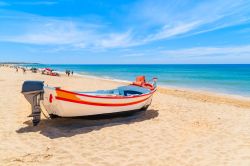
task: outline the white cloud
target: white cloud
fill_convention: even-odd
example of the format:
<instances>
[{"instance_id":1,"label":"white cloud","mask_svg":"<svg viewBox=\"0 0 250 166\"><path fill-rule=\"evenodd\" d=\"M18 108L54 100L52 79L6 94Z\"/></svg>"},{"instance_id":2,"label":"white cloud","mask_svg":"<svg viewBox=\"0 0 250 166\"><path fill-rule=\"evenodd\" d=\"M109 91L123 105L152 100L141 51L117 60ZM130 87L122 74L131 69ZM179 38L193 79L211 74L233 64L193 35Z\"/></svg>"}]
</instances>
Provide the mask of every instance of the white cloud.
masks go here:
<instances>
[{"instance_id":1,"label":"white cloud","mask_svg":"<svg viewBox=\"0 0 250 166\"><path fill-rule=\"evenodd\" d=\"M106 48L110 48L123 47L127 47L131 45L132 43L132 39L131 32L129 31L122 33L116 33L106 34L108 35L101 38L96 41L94 42L96 42L96 46Z\"/></svg>"},{"instance_id":2,"label":"white cloud","mask_svg":"<svg viewBox=\"0 0 250 166\"><path fill-rule=\"evenodd\" d=\"M249 13L250 3L244 0L235 1L231 0L225 1L221 0L207 1L200 1L194 4L185 1L172 1L158 0L154 1L144 0L131 9L131 13L128 17L121 14L120 20L130 20L122 22L118 27L114 27L106 22L92 23L83 19L57 18L45 17L33 14L9 11L5 12L0 11L1 15L0 20L2 22L0 34L0 41L4 41L20 43L24 43L42 45L69 45L73 48L96 49L125 48L135 46L144 45L155 41L169 39L176 37L181 37L198 34L248 22L250 19ZM25 1L19 3L26 4L55 4L57 1L43 1L31 2ZM8 23L12 20L15 24Z\"/></svg>"},{"instance_id":3,"label":"white cloud","mask_svg":"<svg viewBox=\"0 0 250 166\"><path fill-rule=\"evenodd\" d=\"M126 54L120 56L122 57L141 57L145 55L144 53L130 53Z\"/></svg>"},{"instance_id":4,"label":"white cloud","mask_svg":"<svg viewBox=\"0 0 250 166\"><path fill-rule=\"evenodd\" d=\"M179 35L184 34L189 31L194 29L195 28L199 25L199 24L198 20L197 22L192 22L185 24L181 24L173 26L174 27L164 26L158 33L151 35L150 35L143 41L147 42L163 39L164 39Z\"/></svg>"},{"instance_id":5,"label":"white cloud","mask_svg":"<svg viewBox=\"0 0 250 166\"><path fill-rule=\"evenodd\" d=\"M231 0L226 1L222 0L210 1L200 1L192 2L188 3L187 1L174 1L154 0L156 1L143 0L132 9L132 13L138 13L133 16L129 17L135 17L135 21L140 25L148 28L153 30L153 33L149 31L149 35L146 36L141 42L142 44L158 40L167 39L172 38L178 36L188 36L207 32L244 23L249 22L250 20L250 15L249 10L250 6L250 2L246 0L241 0L237 1Z\"/></svg>"},{"instance_id":6,"label":"white cloud","mask_svg":"<svg viewBox=\"0 0 250 166\"><path fill-rule=\"evenodd\" d=\"M88 49L91 48L95 50L102 49L127 47L133 44L131 31L121 32L102 32L106 29L103 25L88 23L82 23L76 20L64 19L45 17L23 13L15 13L15 16L12 17L6 16L2 18L7 19L17 19L12 25L6 24L6 27L2 27L9 31L12 27L15 33L5 33L4 31L0 32L0 41L5 41L10 42L31 44L42 45L67 45L74 49L78 48L80 49L84 48Z\"/></svg>"},{"instance_id":7,"label":"white cloud","mask_svg":"<svg viewBox=\"0 0 250 166\"><path fill-rule=\"evenodd\" d=\"M227 55L234 56L246 56L246 55L250 57L250 45L245 45L241 46L237 46L217 47L198 47L185 49L173 50L169 50L161 51L161 54L168 56L181 56L185 57L192 56L202 57L207 56L229 56Z\"/></svg>"},{"instance_id":8,"label":"white cloud","mask_svg":"<svg viewBox=\"0 0 250 166\"><path fill-rule=\"evenodd\" d=\"M70 21L59 20L47 19L43 20L44 18L37 22L30 22L27 26L25 22L22 26L26 27L20 34L5 36L3 34L0 40L5 41L21 43L36 44L55 44L55 45L76 43L82 41L85 37L86 39L89 34L85 31L79 31L74 23Z\"/></svg>"},{"instance_id":9,"label":"white cloud","mask_svg":"<svg viewBox=\"0 0 250 166\"><path fill-rule=\"evenodd\" d=\"M158 63L162 64L167 63L172 64L181 63L186 64L213 63L213 64L220 63L249 63L250 61L250 45L248 44L249 45L230 46L218 47L214 46L204 47L196 47L181 49L171 49L167 50L163 48L153 49L144 49L136 52L132 50L125 51L125 53L121 53L121 57L125 58L142 57L147 57L140 60L145 60L149 62L150 63Z\"/></svg>"}]
</instances>

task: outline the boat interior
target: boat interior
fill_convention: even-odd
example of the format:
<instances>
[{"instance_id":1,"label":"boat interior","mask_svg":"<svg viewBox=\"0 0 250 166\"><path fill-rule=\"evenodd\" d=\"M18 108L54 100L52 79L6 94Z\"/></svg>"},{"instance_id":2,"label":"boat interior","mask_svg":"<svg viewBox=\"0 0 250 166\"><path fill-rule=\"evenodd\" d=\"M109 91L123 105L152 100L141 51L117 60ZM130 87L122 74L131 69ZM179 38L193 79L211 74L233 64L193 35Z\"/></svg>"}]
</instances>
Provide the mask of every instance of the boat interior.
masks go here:
<instances>
[{"instance_id":1,"label":"boat interior","mask_svg":"<svg viewBox=\"0 0 250 166\"><path fill-rule=\"evenodd\" d=\"M148 89L137 86L131 85L127 85L129 86L123 86L116 88L118 89L106 90L101 90L90 92L76 92L81 94L98 95L103 95L101 96L105 95L110 96L116 95L115 96L119 95L117 96L130 96L145 94L150 93L150 90Z\"/></svg>"}]
</instances>

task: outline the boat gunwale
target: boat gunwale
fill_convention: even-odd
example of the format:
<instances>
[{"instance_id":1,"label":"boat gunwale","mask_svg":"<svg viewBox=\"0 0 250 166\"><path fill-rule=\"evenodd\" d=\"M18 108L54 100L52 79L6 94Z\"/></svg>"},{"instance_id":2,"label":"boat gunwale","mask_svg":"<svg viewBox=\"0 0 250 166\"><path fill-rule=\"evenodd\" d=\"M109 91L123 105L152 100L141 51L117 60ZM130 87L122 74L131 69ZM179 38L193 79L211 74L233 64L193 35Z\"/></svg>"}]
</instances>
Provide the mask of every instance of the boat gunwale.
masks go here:
<instances>
[{"instance_id":1,"label":"boat gunwale","mask_svg":"<svg viewBox=\"0 0 250 166\"><path fill-rule=\"evenodd\" d=\"M56 91L59 91L72 94L86 97L97 98L113 99L121 99L136 98L141 97L149 95L152 95L156 90L156 88L148 93L138 95L124 96L102 96L92 95L80 93L75 92L66 90L59 88L55 88Z\"/></svg>"}]
</instances>

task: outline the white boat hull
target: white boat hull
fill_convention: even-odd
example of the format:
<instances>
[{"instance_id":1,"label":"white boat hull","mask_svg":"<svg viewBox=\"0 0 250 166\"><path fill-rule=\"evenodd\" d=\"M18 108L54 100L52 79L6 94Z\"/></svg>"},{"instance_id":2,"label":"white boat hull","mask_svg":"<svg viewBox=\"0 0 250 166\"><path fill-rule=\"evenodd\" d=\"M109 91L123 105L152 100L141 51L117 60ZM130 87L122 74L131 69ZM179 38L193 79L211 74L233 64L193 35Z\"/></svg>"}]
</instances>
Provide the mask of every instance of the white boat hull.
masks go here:
<instances>
[{"instance_id":1,"label":"white boat hull","mask_svg":"<svg viewBox=\"0 0 250 166\"><path fill-rule=\"evenodd\" d=\"M147 94L131 96L126 97L122 96L94 96L78 93L76 93L59 89L47 87L44 87L44 97L43 104L48 113L49 114L56 115L62 117L69 117L84 116L95 115L115 113L142 109L146 108L150 105L152 100L152 96L155 90Z\"/></svg>"}]
</instances>

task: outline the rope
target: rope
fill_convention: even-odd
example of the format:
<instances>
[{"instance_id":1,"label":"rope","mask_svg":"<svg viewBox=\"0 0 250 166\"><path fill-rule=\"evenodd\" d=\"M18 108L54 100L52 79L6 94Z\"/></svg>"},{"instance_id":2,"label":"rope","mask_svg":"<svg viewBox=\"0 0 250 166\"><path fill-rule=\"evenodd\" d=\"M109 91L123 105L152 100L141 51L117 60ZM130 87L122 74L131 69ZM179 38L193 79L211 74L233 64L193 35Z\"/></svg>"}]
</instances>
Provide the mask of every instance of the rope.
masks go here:
<instances>
[{"instance_id":1,"label":"rope","mask_svg":"<svg viewBox=\"0 0 250 166\"><path fill-rule=\"evenodd\" d=\"M52 119L49 117L44 113L42 107L41 110L41 111L43 115L46 119ZM39 106L41 107L41 105Z\"/></svg>"},{"instance_id":2,"label":"rope","mask_svg":"<svg viewBox=\"0 0 250 166\"><path fill-rule=\"evenodd\" d=\"M42 115L43 114L46 119L52 119L46 115L45 114L42 110L41 108Z\"/></svg>"}]
</instances>

